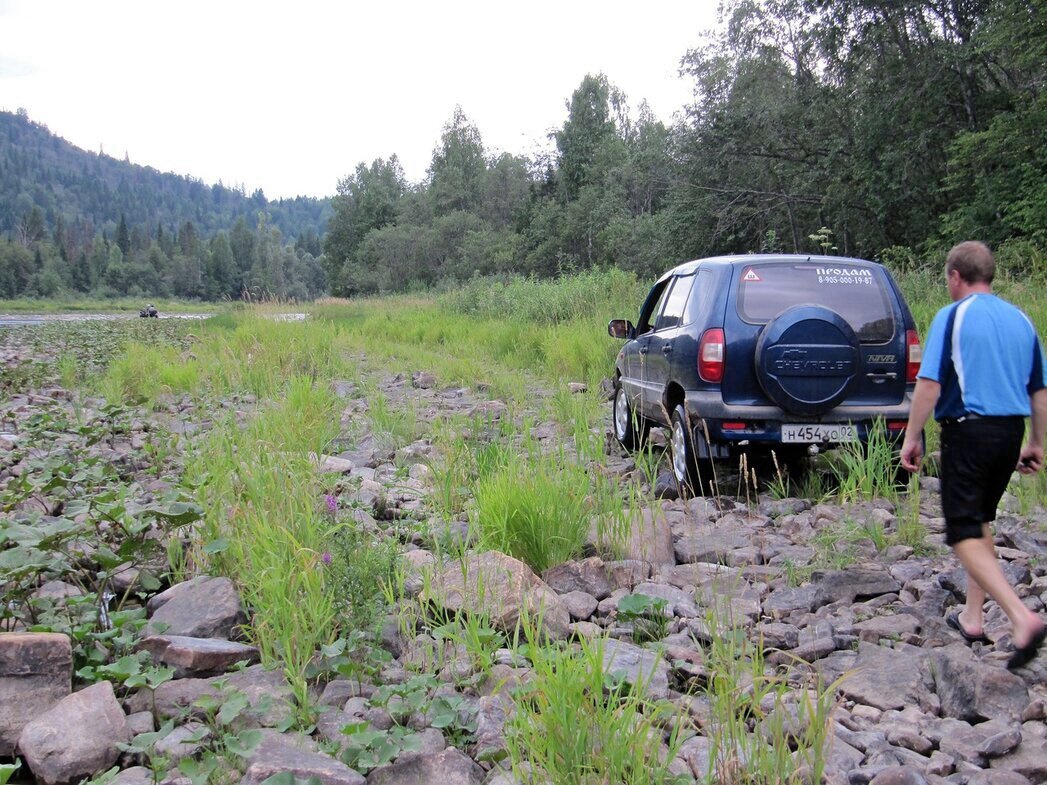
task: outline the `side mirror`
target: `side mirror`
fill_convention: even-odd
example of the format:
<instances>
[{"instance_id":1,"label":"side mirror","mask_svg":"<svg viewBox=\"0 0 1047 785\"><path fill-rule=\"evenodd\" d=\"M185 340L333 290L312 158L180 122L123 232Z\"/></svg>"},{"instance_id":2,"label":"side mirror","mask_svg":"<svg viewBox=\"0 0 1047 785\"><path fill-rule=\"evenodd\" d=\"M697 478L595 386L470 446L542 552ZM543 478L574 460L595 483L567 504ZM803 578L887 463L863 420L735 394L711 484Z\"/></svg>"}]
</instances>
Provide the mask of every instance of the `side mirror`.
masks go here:
<instances>
[{"instance_id":1,"label":"side mirror","mask_svg":"<svg viewBox=\"0 0 1047 785\"><path fill-rule=\"evenodd\" d=\"M621 339L632 339L635 335L635 328L630 321L623 319L612 319L608 325L608 333L611 337Z\"/></svg>"}]
</instances>

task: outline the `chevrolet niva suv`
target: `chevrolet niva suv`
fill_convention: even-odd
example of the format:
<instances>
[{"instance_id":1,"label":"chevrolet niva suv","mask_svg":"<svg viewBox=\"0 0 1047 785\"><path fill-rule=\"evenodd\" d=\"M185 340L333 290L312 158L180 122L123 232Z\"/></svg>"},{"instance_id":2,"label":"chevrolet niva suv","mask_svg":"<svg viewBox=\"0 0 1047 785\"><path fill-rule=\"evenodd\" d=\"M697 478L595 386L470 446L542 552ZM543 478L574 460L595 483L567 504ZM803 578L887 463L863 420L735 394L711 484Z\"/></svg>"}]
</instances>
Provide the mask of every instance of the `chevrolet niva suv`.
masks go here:
<instances>
[{"instance_id":1,"label":"chevrolet niva suv","mask_svg":"<svg viewBox=\"0 0 1047 785\"><path fill-rule=\"evenodd\" d=\"M735 457L740 451L766 455L774 451L778 460L790 464L821 449L849 442L866 442L877 418L883 419L889 439L901 444L922 352L913 319L896 283L882 265L854 258L792 255L746 255L708 258L679 265L658 279L641 307L637 324L619 318L608 323L609 335L627 340L616 359L614 378L613 425L616 438L628 451L641 446L652 424L669 428L673 472L681 488L700 489L698 463Z\"/></svg>"}]
</instances>

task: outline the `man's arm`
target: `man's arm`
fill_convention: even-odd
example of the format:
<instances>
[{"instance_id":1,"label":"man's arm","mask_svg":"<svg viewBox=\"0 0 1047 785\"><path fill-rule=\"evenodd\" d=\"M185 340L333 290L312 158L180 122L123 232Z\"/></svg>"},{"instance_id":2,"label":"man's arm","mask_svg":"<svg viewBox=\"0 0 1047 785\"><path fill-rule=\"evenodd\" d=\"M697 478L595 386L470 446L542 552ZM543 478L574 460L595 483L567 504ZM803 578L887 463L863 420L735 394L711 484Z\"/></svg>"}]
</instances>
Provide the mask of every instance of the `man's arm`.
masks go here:
<instances>
[{"instance_id":1,"label":"man's arm","mask_svg":"<svg viewBox=\"0 0 1047 785\"><path fill-rule=\"evenodd\" d=\"M1047 388L1040 388L1030 398L1032 412L1028 438L1026 444L1022 449L1018 469L1022 474L1032 474L1042 469L1044 464L1044 440L1047 429Z\"/></svg>"},{"instance_id":2,"label":"man's arm","mask_svg":"<svg viewBox=\"0 0 1047 785\"><path fill-rule=\"evenodd\" d=\"M914 389L910 413L900 457L902 466L910 472L918 472L923 456L922 429L933 411L941 392L941 387L939 383L926 378L918 378ZM1047 398L1045 398L1044 416L1047 417ZM1041 462L1043 453L1041 443Z\"/></svg>"}]
</instances>

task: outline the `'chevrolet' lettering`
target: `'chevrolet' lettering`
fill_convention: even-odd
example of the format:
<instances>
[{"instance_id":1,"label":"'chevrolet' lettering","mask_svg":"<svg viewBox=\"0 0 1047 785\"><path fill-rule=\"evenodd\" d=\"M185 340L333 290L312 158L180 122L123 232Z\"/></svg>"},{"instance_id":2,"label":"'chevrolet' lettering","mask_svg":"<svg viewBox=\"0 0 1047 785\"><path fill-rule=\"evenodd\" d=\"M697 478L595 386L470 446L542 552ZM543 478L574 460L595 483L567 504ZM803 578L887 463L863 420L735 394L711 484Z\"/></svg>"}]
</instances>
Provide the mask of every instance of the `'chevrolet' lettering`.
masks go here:
<instances>
[{"instance_id":1,"label":"'chevrolet' lettering","mask_svg":"<svg viewBox=\"0 0 1047 785\"><path fill-rule=\"evenodd\" d=\"M851 370L851 360L845 359L803 359L791 360L782 358L774 361L774 370L781 372L789 371L798 372L811 372L818 371L822 372L843 371Z\"/></svg>"}]
</instances>

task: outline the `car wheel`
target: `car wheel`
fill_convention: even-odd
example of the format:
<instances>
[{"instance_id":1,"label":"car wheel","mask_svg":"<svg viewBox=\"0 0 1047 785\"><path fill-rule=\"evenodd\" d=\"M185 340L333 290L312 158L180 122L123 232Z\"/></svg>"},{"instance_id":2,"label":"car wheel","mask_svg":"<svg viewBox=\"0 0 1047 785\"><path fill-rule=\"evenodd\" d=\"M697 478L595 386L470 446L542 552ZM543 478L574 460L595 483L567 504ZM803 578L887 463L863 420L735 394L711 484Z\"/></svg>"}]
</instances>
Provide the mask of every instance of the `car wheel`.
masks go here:
<instances>
[{"instance_id":1,"label":"car wheel","mask_svg":"<svg viewBox=\"0 0 1047 785\"><path fill-rule=\"evenodd\" d=\"M683 405L677 405L671 414L670 427L670 441L672 456L672 467L673 473L681 492L687 495L695 495L701 492L702 487L698 463L695 453L695 446L693 433L689 425L689 420Z\"/></svg>"},{"instance_id":2,"label":"car wheel","mask_svg":"<svg viewBox=\"0 0 1047 785\"><path fill-rule=\"evenodd\" d=\"M613 405L613 424L615 436L625 449L630 451L638 449L643 446L649 432L650 426L646 419L636 413L630 404L628 394L620 384L616 387Z\"/></svg>"}]
</instances>

